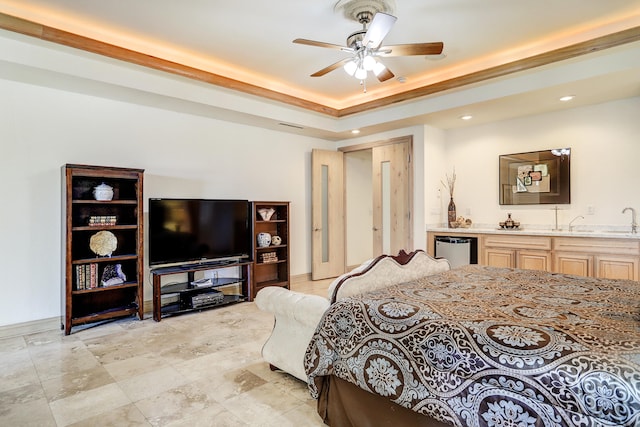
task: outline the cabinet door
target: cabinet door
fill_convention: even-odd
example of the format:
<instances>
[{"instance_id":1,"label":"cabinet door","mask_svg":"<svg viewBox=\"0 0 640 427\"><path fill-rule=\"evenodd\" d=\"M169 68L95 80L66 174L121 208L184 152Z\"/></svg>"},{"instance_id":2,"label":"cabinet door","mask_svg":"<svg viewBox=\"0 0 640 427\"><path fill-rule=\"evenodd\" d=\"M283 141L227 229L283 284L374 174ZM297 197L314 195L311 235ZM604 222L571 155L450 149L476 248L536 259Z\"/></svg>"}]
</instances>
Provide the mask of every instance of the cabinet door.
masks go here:
<instances>
[{"instance_id":1,"label":"cabinet door","mask_svg":"<svg viewBox=\"0 0 640 427\"><path fill-rule=\"evenodd\" d=\"M515 251L507 249L502 249L487 248L485 251L485 258L484 256L485 265L496 267L511 268L515 267Z\"/></svg>"},{"instance_id":2,"label":"cabinet door","mask_svg":"<svg viewBox=\"0 0 640 427\"><path fill-rule=\"evenodd\" d=\"M597 260L597 278L618 279L638 280L638 265L639 267L638 257L618 256L600 256Z\"/></svg>"},{"instance_id":3,"label":"cabinet door","mask_svg":"<svg viewBox=\"0 0 640 427\"><path fill-rule=\"evenodd\" d=\"M554 260L554 271L560 273L589 277L593 277L593 270L594 260L592 255L586 254L560 253L556 253Z\"/></svg>"},{"instance_id":4,"label":"cabinet door","mask_svg":"<svg viewBox=\"0 0 640 427\"><path fill-rule=\"evenodd\" d=\"M517 258L517 267L523 269L550 271L551 263L551 257L549 252L537 251L522 251L518 251Z\"/></svg>"}]
</instances>

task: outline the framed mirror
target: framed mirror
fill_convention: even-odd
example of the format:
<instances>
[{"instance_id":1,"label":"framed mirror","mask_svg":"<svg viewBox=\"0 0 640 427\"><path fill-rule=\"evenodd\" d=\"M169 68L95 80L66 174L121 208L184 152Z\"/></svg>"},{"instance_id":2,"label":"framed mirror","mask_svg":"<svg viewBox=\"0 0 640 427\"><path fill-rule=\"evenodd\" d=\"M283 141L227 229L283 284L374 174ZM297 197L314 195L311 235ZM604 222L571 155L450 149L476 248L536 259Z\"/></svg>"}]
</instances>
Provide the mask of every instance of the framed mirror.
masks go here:
<instances>
[{"instance_id":1,"label":"framed mirror","mask_svg":"<svg viewBox=\"0 0 640 427\"><path fill-rule=\"evenodd\" d=\"M570 204L570 166L571 148L559 148L549 150L503 155L499 155L499 205L557 204Z\"/></svg>"}]
</instances>

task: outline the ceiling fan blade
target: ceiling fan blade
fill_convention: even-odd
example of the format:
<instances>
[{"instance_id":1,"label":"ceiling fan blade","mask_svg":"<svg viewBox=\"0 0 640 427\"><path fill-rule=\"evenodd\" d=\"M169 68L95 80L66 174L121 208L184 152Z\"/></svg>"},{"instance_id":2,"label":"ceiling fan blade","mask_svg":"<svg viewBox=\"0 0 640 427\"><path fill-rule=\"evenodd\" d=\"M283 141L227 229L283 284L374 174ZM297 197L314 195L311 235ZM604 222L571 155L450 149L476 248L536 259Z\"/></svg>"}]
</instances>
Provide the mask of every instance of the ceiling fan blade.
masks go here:
<instances>
[{"instance_id":1,"label":"ceiling fan blade","mask_svg":"<svg viewBox=\"0 0 640 427\"><path fill-rule=\"evenodd\" d=\"M376 76L379 81L382 82L383 82L392 78L395 76L388 68L386 68Z\"/></svg>"},{"instance_id":2,"label":"ceiling fan blade","mask_svg":"<svg viewBox=\"0 0 640 427\"><path fill-rule=\"evenodd\" d=\"M306 45L320 47L335 49L350 52L354 51L351 48L344 46L328 43L317 41L305 39L298 38L294 40L293 39L293 43Z\"/></svg>"},{"instance_id":3,"label":"ceiling fan blade","mask_svg":"<svg viewBox=\"0 0 640 427\"><path fill-rule=\"evenodd\" d=\"M444 46L442 42L434 42L432 43L426 43L406 44L382 46L378 52L378 56L386 57L393 56L429 55L437 55L441 53Z\"/></svg>"},{"instance_id":4,"label":"ceiling fan blade","mask_svg":"<svg viewBox=\"0 0 640 427\"><path fill-rule=\"evenodd\" d=\"M378 12L374 17L363 39L363 45L372 49L375 49L380 46L383 40L389 32L397 19L397 18L391 15L380 12Z\"/></svg>"},{"instance_id":5,"label":"ceiling fan blade","mask_svg":"<svg viewBox=\"0 0 640 427\"><path fill-rule=\"evenodd\" d=\"M312 74L311 73L311 77L318 77L323 76L328 73L336 69L341 67L352 59L353 58L345 58L318 71Z\"/></svg>"}]
</instances>

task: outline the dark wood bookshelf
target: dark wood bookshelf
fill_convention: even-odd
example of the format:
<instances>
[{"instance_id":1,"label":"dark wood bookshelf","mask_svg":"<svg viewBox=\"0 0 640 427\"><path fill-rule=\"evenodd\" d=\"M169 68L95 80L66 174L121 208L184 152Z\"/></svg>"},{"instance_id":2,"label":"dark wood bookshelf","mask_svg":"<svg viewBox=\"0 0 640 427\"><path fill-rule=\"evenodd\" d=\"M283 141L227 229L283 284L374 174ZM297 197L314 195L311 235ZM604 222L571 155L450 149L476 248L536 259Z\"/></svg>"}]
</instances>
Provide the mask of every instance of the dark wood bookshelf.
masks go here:
<instances>
[{"instance_id":1,"label":"dark wood bookshelf","mask_svg":"<svg viewBox=\"0 0 640 427\"><path fill-rule=\"evenodd\" d=\"M63 283L63 299L64 315L62 325L65 334L70 334L74 326L126 316L137 315L140 320L143 316L143 169L68 164L63 166L63 234L65 241ZM91 236L101 231L109 231L116 237L117 246L111 256L99 256L92 252L89 243ZM105 268L119 264L127 279L123 283L102 287L100 281ZM103 182L113 188L113 200L96 200L92 190ZM115 218L116 224L99 224L89 225L89 218L107 216ZM95 269L92 279L80 274L78 268L93 265ZM90 282L94 284L93 288L78 288Z\"/></svg>"}]
</instances>

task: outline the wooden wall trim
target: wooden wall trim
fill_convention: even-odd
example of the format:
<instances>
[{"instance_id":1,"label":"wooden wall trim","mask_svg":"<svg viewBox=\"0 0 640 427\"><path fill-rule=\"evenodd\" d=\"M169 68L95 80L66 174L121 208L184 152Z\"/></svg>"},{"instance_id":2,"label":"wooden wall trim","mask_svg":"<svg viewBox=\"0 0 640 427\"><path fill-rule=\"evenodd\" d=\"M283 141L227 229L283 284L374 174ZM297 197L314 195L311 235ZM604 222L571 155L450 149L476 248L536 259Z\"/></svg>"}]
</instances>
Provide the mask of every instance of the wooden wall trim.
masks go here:
<instances>
[{"instance_id":1,"label":"wooden wall trim","mask_svg":"<svg viewBox=\"0 0 640 427\"><path fill-rule=\"evenodd\" d=\"M317 103L199 69L163 59L43 25L23 19L0 13L0 28L101 55L222 87L280 102L337 118L351 115L430 95L518 72L633 42L640 40L640 27L636 27L526 58L407 91L341 109L337 109Z\"/></svg>"}]
</instances>

